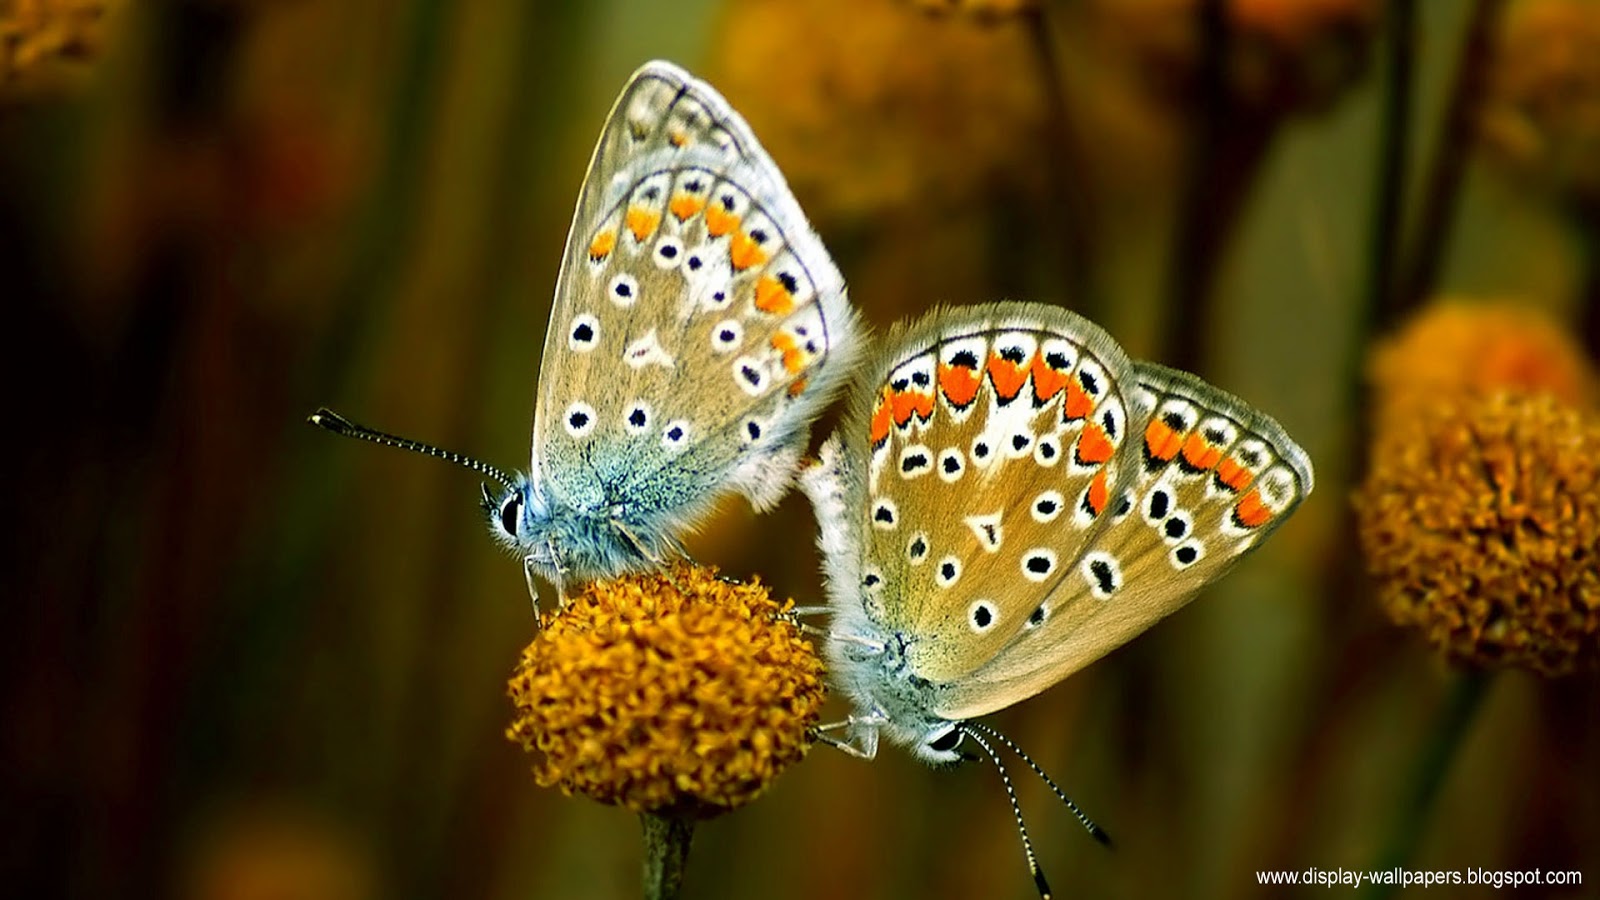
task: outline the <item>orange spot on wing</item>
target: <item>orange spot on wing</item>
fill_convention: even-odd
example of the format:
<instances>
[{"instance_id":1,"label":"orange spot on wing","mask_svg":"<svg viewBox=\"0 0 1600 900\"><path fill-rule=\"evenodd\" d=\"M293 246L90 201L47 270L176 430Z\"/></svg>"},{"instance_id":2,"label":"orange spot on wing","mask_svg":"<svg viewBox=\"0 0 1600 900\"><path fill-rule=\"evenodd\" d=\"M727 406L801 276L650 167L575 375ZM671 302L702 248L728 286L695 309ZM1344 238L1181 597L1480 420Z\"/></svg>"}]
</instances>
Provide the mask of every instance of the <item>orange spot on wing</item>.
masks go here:
<instances>
[{"instance_id":1,"label":"orange spot on wing","mask_svg":"<svg viewBox=\"0 0 1600 900\"><path fill-rule=\"evenodd\" d=\"M749 235L743 232L739 232L732 237L730 248L730 259L735 270L743 270L767 261L767 255Z\"/></svg>"},{"instance_id":2,"label":"orange spot on wing","mask_svg":"<svg viewBox=\"0 0 1600 900\"><path fill-rule=\"evenodd\" d=\"M728 211L719 204L713 203L706 209L705 218L707 231L710 237L719 237L734 230L740 224L740 217Z\"/></svg>"},{"instance_id":3,"label":"orange spot on wing","mask_svg":"<svg viewBox=\"0 0 1600 900\"><path fill-rule=\"evenodd\" d=\"M779 280L771 276L764 275L757 282L754 294L754 305L764 312L779 315L785 315L794 309L794 300L792 295Z\"/></svg>"},{"instance_id":4,"label":"orange spot on wing","mask_svg":"<svg viewBox=\"0 0 1600 900\"><path fill-rule=\"evenodd\" d=\"M591 259L597 261L603 259L611 253L615 247L617 235L614 229L609 228L598 233L590 244L588 252Z\"/></svg>"},{"instance_id":5,"label":"orange spot on wing","mask_svg":"<svg viewBox=\"0 0 1600 900\"><path fill-rule=\"evenodd\" d=\"M689 142L688 135L682 131L678 130L674 130L669 135L669 140L672 145L680 148L686 146Z\"/></svg>"},{"instance_id":6,"label":"orange spot on wing","mask_svg":"<svg viewBox=\"0 0 1600 900\"><path fill-rule=\"evenodd\" d=\"M1178 453L1183 439L1160 419L1151 419L1145 433L1146 450L1152 458L1163 461L1169 461Z\"/></svg>"},{"instance_id":7,"label":"orange spot on wing","mask_svg":"<svg viewBox=\"0 0 1600 900\"><path fill-rule=\"evenodd\" d=\"M660 214L653 210L638 206L630 206L626 216L626 225L637 240L642 241L655 231L660 222Z\"/></svg>"},{"instance_id":8,"label":"orange spot on wing","mask_svg":"<svg viewBox=\"0 0 1600 900\"><path fill-rule=\"evenodd\" d=\"M670 202L669 208L672 213L680 222L689 219L705 207L705 199L686 193L677 193Z\"/></svg>"},{"instance_id":9,"label":"orange spot on wing","mask_svg":"<svg viewBox=\"0 0 1600 900\"><path fill-rule=\"evenodd\" d=\"M977 394L982 380L974 369L964 366L946 366L941 363L938 375L939 386L947 401L958 408L964 407L973 401Z\"/></svg>"},{"instance_id":10,"label":"orange spot on wing","mask_svg":"<svg viewBox=\"0 0 1600 900\"><path fill-rule=\"evenodd\" d=\"M1103 466L1096 474L1091 482L1086 495L1086 499L1093 515L1098 516L1105 508L1109 499L1108 476L1107 471Z\"/></svg>"},{"instance_id":11,"label":"orange spot on wing","mask_svg":"<svg viewBox=\"0 0 1600 900\"><path fill-rule=\"evenodd\" d=\"M772 337L770 344L782 354L782 361L786 370L791 373L798 373L809 361L810 357L791 335L781 332Z\"/></svg>"},{"instance_id":12,"label":"orange spot on wing","mask_svg":"<svg viewBox=\"0 0 1600 900\"><path fill-rule=\"evenodd\" d=\"M892 421L892 405L893 393L886 388L871 418L869 434L870 442L875 446L886 440L890 432Z\"/></svg>"},{"instance_id":13,"label":"orange spot on wing","mask_svg":"<svg viewBox=\"0 0 1600 900\"><path fill-rule=\"evenodd\" d=\"M932 392L924 393L909 391L891 392L891 401L893 409L893 420L896 426L905 426L914 414L920 419L925 420L931 416L933 409Z\"/></svg>"},{"instance_id":14,"label":"orange spot on wing","mask_svg":"<svg viewBox=\"0 0 1600 900\"><path fill-rule=\"evenodd\" d=\"M1195 469L1202 470L1207 470L1217 465L1222 456L1222 451L1208 442L1197 431L1190 434L1184 443L1181 451L1186 462Z\"/></svg>"},{"instance_id":15,"label":"orange spot on wing","mask_svg":"<svg viewBox=\"0 0 1600 900\"><path fill-rule=\"evenodd\" d=\"M807 386L807 379L801 378L796 380L789 386L788 391L789 396L796 397L803 393Z\"/></svg>"},{"instance_id":16,"label":"orange spot on wing","mask_svg":"<svg viewBox=\"0 0 1600 900\"><path fill-rule=\"evenodd\" d=\"M1036 399L1041 404L1047 402L1067 386L1070 378L1069 373L1059 371L1048 365L1042 352L1034 357L1032 368L1033 386Z\"/></svg>"},{"instance_id":17,"label":"orange spot on wing","mask_svg":"<svg viewBox=\"0 0 1600 900\"><path fill-rule=\"evenodd\" d=\"M1011 362L993 353L989 358L987 369L991 381L1000 397L1005 400L1013 399L1020 391L1028 376L1028 370L1024 365Z\"/></svg>"},{"instance_id":18,"label":"orange spot on wing","mask_svg":"<svg viewBox=\"0 0 1600 900\"><path fill-rule=\"evenodd\" d=\"M1099 464L1111 459L1115 449L1104 429L1096 423L1091 423L1085 426L1078 440L1075 456L1080 464Z\"/></svg>"},{"instance_id":19,"label":"orange spot on wing","mask_svg":"<svg viewBox=\"0 0 1600 900\"><path fill-rule=\"evenodd\" d=\"M1221 461L1216 470L1215 477L1220 484L1236 492L1242 490L1251 483L1254 477L1250 471L1229 458Z\"/></svg>"},{"instance_id":20,"label":"orange spot on wing","mask_svg":"<svg viewBox=\"0 0 1600 900\"><path fill-rule=\"evenodd\" d=\"M1093 411L1094 402L1076 379L1070 379L1066 386L1067 395L1063 405L1063 421L1069 421L1083 419Z\"/></svg>"},{"instance_id":21,"label":"orange spot on wing","mask_svg":"<svg viewBox=\"0 0 1600 900\"><path fill-rule=\"evenodd\" d=\"M1247 527L1254 528L1264 524L1272 518L1272 511L1262 503L1259 490L1253 489L1234 506L1234 516L1237 522Z\"/></svg>"}]
</instances>

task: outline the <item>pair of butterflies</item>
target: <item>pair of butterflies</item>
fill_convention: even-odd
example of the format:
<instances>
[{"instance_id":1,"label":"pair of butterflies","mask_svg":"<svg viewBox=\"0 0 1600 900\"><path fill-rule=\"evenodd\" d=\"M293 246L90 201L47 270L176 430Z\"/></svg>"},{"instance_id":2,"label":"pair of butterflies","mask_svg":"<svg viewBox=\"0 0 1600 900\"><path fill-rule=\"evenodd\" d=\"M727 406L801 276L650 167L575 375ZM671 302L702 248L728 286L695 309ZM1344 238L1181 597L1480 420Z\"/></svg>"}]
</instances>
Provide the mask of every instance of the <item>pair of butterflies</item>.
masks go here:
<instances>
[{"instance_id":1,"label":"pair of butterflies","mask_svg":"<svg viewBox=\"0 0 1600 900\"><path fill-rule=\"evenodd\" d=\"M1307 455L1268 417L1195 376L1131 359L1092 322L1058 308L1019 302L939 309L868 347L839 272L749 126L714 89L667 62L652 62L634 73L606 121L582 188L562 262L541 365L529 472L509 476L481 463L362 428L323 410L312 421L343 433L428 452L471 466L503 485L484 497L491 531L535 573L559 585L653 567L682 552L677 537L727 492L741 492L759 511L777 501L797 476L818 514L832 620L825 648L836 684L857 708L835 744L871 758L881 735L933 763L955 762L969 737L999 762L985 736L1015 746L971 720L1041 692L1171 614L1267 536L1313 488ZM822 446L820 460L801 467L810 423L842 388L850 404L841 429Z\"/></svg>"}]
</instances>

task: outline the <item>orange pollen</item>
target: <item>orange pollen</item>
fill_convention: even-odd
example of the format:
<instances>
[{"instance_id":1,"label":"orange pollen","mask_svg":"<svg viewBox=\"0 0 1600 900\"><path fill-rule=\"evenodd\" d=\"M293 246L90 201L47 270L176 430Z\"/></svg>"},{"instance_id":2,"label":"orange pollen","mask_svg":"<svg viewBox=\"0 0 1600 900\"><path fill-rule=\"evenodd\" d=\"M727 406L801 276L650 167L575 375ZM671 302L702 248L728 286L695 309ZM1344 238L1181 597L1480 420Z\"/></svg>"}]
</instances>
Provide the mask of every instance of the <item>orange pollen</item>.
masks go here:
<instances>
[{"instance_id":1,"label":"orange pollen","mask_svg":"<svg viewBox=\"0 0 1600 900\"><path fill-rule=\"evenodd\" d=\"M1043 352L1033 357L1032 372L1035 397L1041 404L1049 401L1068 385L1070 374L1053 369L1045 360Z\"/></svg>"},{"instance_id":2,"label":"orange pollen","mask_svg":"<svg viewBox=\"0 0 1600 900\"><path fill-rule=\"evenodd\" d=\"M679 193L674 195L669 204L670 211L680 222L685 221L699 212L705 205L705 199L686 193Z\"/></svg>"},{"instance_id":3,"label":"orange pollen","mask_svg":"<svg viewBox=\"0 0 1600 900\"><path fill-rule=\"evenodd\" d=\"M1025 366L1008 361L997 355L991 355L988 362L987 370L991 381L1000 397L1006 400L1014 398L1020 391L1028 376L1028 370Z\"/></svg>"},{"instance_id":4,"label":"orange pollen","mask_svg":"<svg viewBox=\"0 0 1600 900\"><path fill-rule=\"evenodd\" d=\"M1100 464L1110 459L1114 453L1115 448L1103 428L1099 424L1091 423L1085 426L1078 440L1075 457L1080 464Z\"/></svg>"},{"instance_id":5,"label":"orange pollen","mask_svg":"<svg viewBox=\"0 0 1600 900\"><path fill-rule=\"evenodd\" d=\"M767 261L767 255L753 239L743 232L739 232L731 238L730 259L734 270L743 270Z\"/></svg>"},{"instance_id":6,"label":"orange pollen","mask_svg":"<svg viewBox=\"0 0 1600 900\"><path fill-rule=\"evenodd\" d=\"M1236 492L1242 490L1252 482L1253 474L1230 458L1222 460L1216 469L1215 477L1220 484Z\"/></svg>"},{"instance_id":7,"label":"orange pollen","mask_svg":"<svg viewBox=\"0 0 1600 900\"><path fill-rule=\"evenodd\" d=\"M590 258L597 261L603 259L611 253L615 247L617 235L614 229L608 228L597 234L591 243L588 250Z\"/></svg>"},{"instance_id":8,"label":"orange pollen","mask_svg":"<svg viewBox=\"0 0 1600 900\"><path fill-rule=\"evenodd\" d=\"M947 401L957 408L961 408L971 403L976 396L982 380L974 369L963 366L945 366L941 364L938 375L939 385Z\"/></svg>"},{"instance_id":9,"label":"orange pollen","mask_svg":"<svg viewBox=\"0 0 1600 900\"><path fill-rule=\"evenodd\" d=\"M1169 461L1178 453L1182 443L1182 437L1158 418L1150 421L1145 433L1146 449L1152 458L1163 461Z\"/></svg>"},{"instance_id":10,"label":"orange pollen","mask_svg":"<svg viewBox=\"0 0 1600 900\"><path fill-rule=\"evenodd\" d=\"M1094 401L1075 378L1067 382L1066 388L1067 394L1063 409L1063 421L1069 421L1083 419L1093 411Z\"/></svg>"},{"instance_id":11,"label":"orange pollen","mask_svg":"<svg viewBox=\"0 0 1600 900\"><path fill-rule=\"evenodd\" d=\"M1261 501L1259 490L1253 489L1236 504L1234 511L1234 517L1241 524L1250 528L1256 528L1268 522L1272 516L1272 512Z\"/></svg>"},{"instance_id":12,"label":"orange pollen","mask_svg":"<svg viewBox=\"0 0 1600 900\"><path fill-rule=\"evenodd\" d=\"M1086 498L1092 514L1098 516L1105 508L1109 500L1108 479L1107 471L1103 466L1095 475L1088 489Z\"/></svg>"},{"instance_id":13,"label":"orange pollen","mask_svg":"<svg viewBox=\"0 0 1600 900\"><path fill-rule=\"evenodd\" d=\"M626 225L637 241L642 241L655 231L660 222L660 214L654 211L640 206L630 206L626 216Z\"/></svg>"},{"instance_id":14,"label":"orange pollen","mask_svg":"<svg viewBox=\"0 0 1600 900\"><path fill-rule=\"evenodd\" d=\"M786 315L794 309L794 297L776 277L764 275L757 282L754 293L754 305L764 312L779 315Z\"/></svg>"},{"instance_id":15,"label":"orange pollen","mask_svg":"<svg viewBox=\"0 0 1600 900\"><path fill-rule=\"evenodd\" d=\"M1208 470L1216 466L1222 457L1222 451L1205 440L1197 431L1189 435L1182 448L1182 453L1186 462L1195 469Z\"/></svg>"},{"instance_id":16,"label":"orange pollen","mask_svg":"<svg viewBox=\"0 0 1600 900\"><path fill-rule=\"evenodd\" d=\"M705 216L706 226L708 235L712 237L720 237L734 230L740 224L740 217L729 212L718 204L712 204L706 209Z\"/></svg>"}]
</instances>

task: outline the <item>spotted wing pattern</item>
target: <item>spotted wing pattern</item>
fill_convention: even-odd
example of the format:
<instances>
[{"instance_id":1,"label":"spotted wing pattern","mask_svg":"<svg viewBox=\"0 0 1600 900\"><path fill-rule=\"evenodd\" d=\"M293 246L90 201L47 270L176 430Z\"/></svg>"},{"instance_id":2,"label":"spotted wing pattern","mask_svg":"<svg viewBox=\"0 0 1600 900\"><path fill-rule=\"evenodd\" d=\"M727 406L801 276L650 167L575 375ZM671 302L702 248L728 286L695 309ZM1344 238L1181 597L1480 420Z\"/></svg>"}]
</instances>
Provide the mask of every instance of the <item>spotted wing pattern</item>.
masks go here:
<instances>
[{"instance_id":1,"label":"spotted wing pattern","mask_svg":"<svg viewBox=\"0 0 1600 900\"><path fill-rule=\"evenodd\" d=\"M1133 475L1115 501L1106 526L1086 551L1060 573L1028 622L1010 631L998 653L985 654L983 664L941 695L939 716L963 720L990 712L1045 689L1121 645L1188 602L1206 584L1218 578L1282 522L1313 488L1310 459L1273 419L1191 374L1147 363L1135 363L1131 390L1133 406L1148 411L1119 455Z\"/></svg>"},{"instance_id":2,"label":"spotted wing pattern","mask_svg":"<svg viewBox=\"0 0 1600 900\"><path fill-rule=\"evenodd\" d=\"M1135 443L1123 375L1131 366L1118 346L1094 324L1061 309L1004 304L937 313L890 341L879 362L864 372L855 389L867 399L844 428L867 462L857 499L846 502L861 534L863 593L883 632L910 635L906 655L918 676L934 683L958 681L999 652L1018 629L1035 627L1028 619L1049 591L1106 529L1112 501L1136 473L1120 449Z\"/></svg>"},{"instance_id":3,"label":"spotted wing pattern","mask_svg":"<svg viewBox=\"0 0 1600 900\"><path fill-rule=\"evenodd\" d=\"M713 89L667 63L644 66L627 85L607 120L578 201L546 337L533 435L534 474L551 503L582 511L621 510L637 522L659 514L664 529L726 489L739 490L759 507L776 501L790 481L807 426L846 374L857 328L839 273L790 193L782 176L741 119Z\"/></svg>"}]
</instances>

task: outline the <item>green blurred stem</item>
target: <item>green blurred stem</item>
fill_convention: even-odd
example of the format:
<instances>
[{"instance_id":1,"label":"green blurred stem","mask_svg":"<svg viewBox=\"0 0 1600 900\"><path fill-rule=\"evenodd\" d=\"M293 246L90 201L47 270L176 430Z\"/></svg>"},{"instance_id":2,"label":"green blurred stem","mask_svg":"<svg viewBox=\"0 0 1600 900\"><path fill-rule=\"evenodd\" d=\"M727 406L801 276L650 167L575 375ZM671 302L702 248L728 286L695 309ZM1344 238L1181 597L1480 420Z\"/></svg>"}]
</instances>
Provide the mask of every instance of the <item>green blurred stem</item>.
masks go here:
<instances>
[{"instance_id":1,"label":"green blurred stem","mask_svg":"<svg viewBox=\"0 0 1600 900\"><path fill-rule=\"evenodd\" d=\"M1409 255L1408 266L1388 308L1380 312L1379 329L1392 325L1407 310L1419 304L1436 289L1438 276L1456 217L1460 184L1477 138L1480 109L1492 66L1494 38L1506 4L1504 0L1474 0L1451 90L1435 141Z\"/></svg>"},{"instance_id":2,"label":"green blurred stem","mask_svg":"<svg viewBox=\"0 0 1600 900\"><path fill-rule=\"evenodd\" d=\"M1204 342L1209 332L1217 277L1264 157L1280 122L1279 114L1269 110L1251 110L1234 101L1228 80L1230 34L1223 0L1202 0L1195 9L1201 42L1183 171L1165 288L1168 300L1166 333L1160 359L1171 366L1192 371L1203 370Z\"/></svg>"},{"instance_id":3,"label":"green blurred stem","mask_svg":"<svg viewBox=\"0 0 1600 900\"><path fill-rule=\"evenodd\" d=\"M643 812L640 816L643 829L644 847L643 878L643 895L646 900L672 900L680 896L683 874L693 835L694 821L686 817Z\"/></svg>"},{"instance_id":4,"label":"green blurred stem","mask_svg":"<svg viewBox=\"0 0 1600 900\"><path fill-rule=\"evenodd\" d=\"M1369 323L1389 324L1396 301L1395 268L1404 202L1411 133L1410 119L1414 95L1414 48L1416 37L1416 0L1390 0L1387 9L1387 39L1378 153L1378 173L1374 199L1367 288Z\"/></svg>"},{"instance_id":5,"label":"green blurred stem","mask_svg":"<svg viewBox=\"0 0 1600 900\"><path fill-rule=\"evenodd\" d=\"M1473 670L1459 674L1408 779L1403 783L1411 788L1409 795L1403 796L1390 823L1390 832L1383 844L1384 849L1372 869L1384 871L1407 865L1413 858L1423 838L1450 768L1488 692L1492 676L1485 671ZM1369 884L1365 897L1374 900L1391 896L1399 885Z\"/></svg>"}]
</instances>

